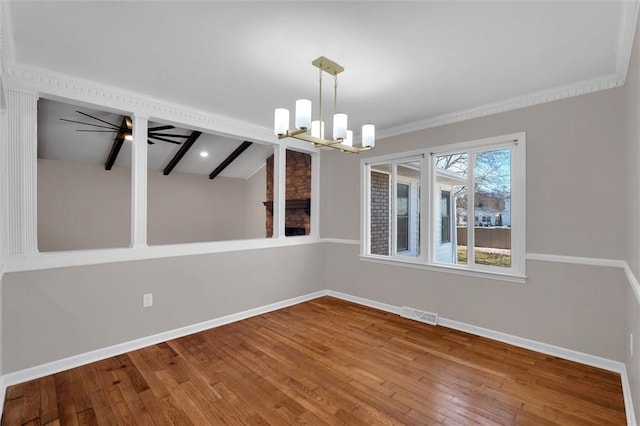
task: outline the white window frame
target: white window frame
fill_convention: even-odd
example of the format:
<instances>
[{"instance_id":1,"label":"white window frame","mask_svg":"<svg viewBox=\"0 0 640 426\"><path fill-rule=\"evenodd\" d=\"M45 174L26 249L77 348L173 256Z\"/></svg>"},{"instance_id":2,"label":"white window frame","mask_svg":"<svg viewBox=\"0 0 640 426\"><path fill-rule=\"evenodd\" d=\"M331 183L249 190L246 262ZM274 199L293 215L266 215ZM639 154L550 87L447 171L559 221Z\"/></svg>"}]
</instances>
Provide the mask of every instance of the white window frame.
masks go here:
<instances>
[{"instance_id":1,"label":"white window frame","mask_svg":"<svg viewBox=\"0 0 640 426\"><path fill-rule=\"evenodd\" d=\"M362 260L429 270L449 272L463 275L523 283L526 281L526 133L522 132L494 137L450 144L376 157L372 157L361 160L361 238L361 249L360 256ZM476 264L470 261L464 265L439 263L435 261L435 250L436 238L434 214L438 214L433 203L435 191L435 156L459 152L468 152L470 156L476 153L507 148L512 148L511 155L511 267L507 268ZM395 171L395 164L416 160L421 157L420 202L420 257L398 256L394 251L388 256L370 254L370 185L369 178L372 165L383 164L392 164ZM468 242L469 251L473 251L473 239Z\"/></svg>"},{"instance_id":2,"label":"white window frame","mask_svg":"<svg viewBox=\"0 0 640 426\"><path fill-rule=\"evenodd\" d=\"M390 226L389 245L391 254L389 256L370 254L371 242L368 234L370 227L370 217L371 187L369 178L372 166L387 164L391 165L390 182L390 207L392 212L396 212L397 198L397 184L399 181L397 178L397 165L403 163L415 161L420 161L420 179L418 187L418 192L423 191L424 186L425 156L423 152L413 154L407 153L401 156L395 155L372 158L373 161L362 160L361 164L362 176L361 182L363 189L362 216L367 218L362 222L365 224L361 232L361 236L366 236L366 239L361 238L361 254L374 259L384 260L385 259L395 259L402 262L419 263L424 263L426 259L424 252L424 233L420 233L420 237L418 245L421 253L416 257L397 254L397 231L396 216L394 213L390 219ZM424 212L425 204L424 196L420 196L419 212ZM422 215L421 216L419 227L422 228ZM410 180L405 179L401 182L410 182Z\"/></svg>"}]
</instances>

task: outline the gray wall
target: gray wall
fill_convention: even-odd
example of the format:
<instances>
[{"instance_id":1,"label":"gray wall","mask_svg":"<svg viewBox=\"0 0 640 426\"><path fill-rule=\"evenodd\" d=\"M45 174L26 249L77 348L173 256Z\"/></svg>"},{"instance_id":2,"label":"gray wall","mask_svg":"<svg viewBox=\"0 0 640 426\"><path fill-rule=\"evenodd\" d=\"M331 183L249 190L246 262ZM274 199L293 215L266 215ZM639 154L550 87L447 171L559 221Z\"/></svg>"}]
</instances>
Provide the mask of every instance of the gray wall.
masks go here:
<instances>
[{"instance_id":1,"label":"gray wall","mask_svg":"<svg viewBox=\"0 0 640 426\"><path fill-rule=\"evenodd\" d=\"M3 278L2 298L3 302L2 323L4 335L3 374L8 373L78 354L231 314L324 289L324 248L319 244L310 245L118 263L7 274ZM142 294L153 293L154 307L142 309Z\"/></svg>"},{"instance_id":2,"label":"gray wall","mask_svg":"<svg viewBox=\"0 0 640 426\"><path fill-rule=\"evenodd\" d=\"M5 223L4 219L6 212L6 207L4 204L4 199L0 198L0 374L2 374L3 362L3 300L2 295L4 271L4 259L3 257L5 240L3 223ZM0 170L4 168L5 151L7 144L8 121L7 120L7 112L0 111ZM0 90L3 89L2 81L0 75ZM3 190L0 187L0 197L2 197ZM4 176L4 173L0 172L0 176ZM4 184L0 182L0 186Z\"/></svg>"},{"instance_id":3,"label":"gray wall","mask_svg":"<svg viewBox=\"0 0 640 426\"><path fill-rule=\"evenodd\" d=\"M147 239L149 244L165 244L245 239L247 227L246 220L250 217L254 222L253 227L262 226L264 235L264 216L258 218L247 215L247 207L250 202L257 213L264 213L264 208L261 204L265 196L265 181L262 182L262 195L258 195L248 180L218 176L211 181L206 175L199 175L173 172L168 176L163 176L162 171L150 170L148 176L148 205L147 209L148 223ZM250 196L255 202L251 203Z\"/></svg>"},{"instance_id":4,"label":"gray wall","mask_svg":"<svg viewBox=\"0 0 640 426\"><path fill-rule=\"evenodd\" d=\"M131 228L131 171L129 167L115 167L110 171L105 171L103 166L63 161L38 159L38 245L40 251L52 251L124 247L129 247ZM206 176L175 172L166 177L159 170L150 170L148 174L147 240L150 245L255 238L263 238L265 233L264 201L266 188L264 171L256 173L250 180L221 177L211 180Z\"/></svg>"},{"instance_id":5,"label":"gray wall","mask_svg":"<svg viewBox=\"0 0 640 426\"><path fill-rule=\"evenodd\" d=\"M573 256L624 259L626 250L625 208L624 89L613 89L381 140L376 144L375 155L403 151L524 131L527 135L527 252ZM335 290L399 306L405 305L437 312L443 317L620 361L625 361L625 307L628 284L621 269L527 261L528 280L525 285L364 262L357 259L358 246L336 245L328 249L327 287ZM359 157L323 152L322 199L331 199L332 203L323 205L321 220L322 237L359 239L359 200L352 195L359 193Z\"/></svg>"},{"instance_id":6,"label":"gray wall","mask_svg":"<svg viewBox=\"0 0 640 426\"><path fill-rule=\"evenodd\" d=\"M624 361L623 340L624 308L627 286L624 273L620 268L607 268L544 262L527 262L527 284L521 284L392 266L358 260L358 245L330 244L326 253L328 287L334 290L398 306L407 306L437 313L442 317L582 352L620 361Z\"/></svg>"},{"instance_id":7,"label":"gray wall","mask_svg":"<svg viewBox=\"0 0 640 426\"><path fill-rule=\"evenodd\" d=\"M522 109L394 137L378 141L372 156L525 131L527 135L527 252L619 259L624 258L626 236L624 206L625 192L625 155L622 142L624 134L623 121L624 114L623 89L613 89ZM359 239L359 200L352 196L359 194L360 176L359 160L368 155L348 156L332 152L323 152L323 165L321 183L321 199L333 201L322 206L321 225L322 237Z\"/></svg>"},{"instance_id":8,"label":"gray wall","mask_svg":"<svg viewBox=\"0 0 640 426\"><path fill-rule=\"evenodd\" d=\"M626 260L636 278L640 277L640 133L640 75L640 36L637 29L625 86L626 132L626 197L624 204L626 208ZM640 308L638 300L632 290L627 290L627 296L625 338L630 340L629 335L633 334L634 340L633 357L629 349L630 343L627 339L625 345L626 364L632 393L635 398L635 413L636 419L640 420Z\"/></svg>"},{"instance_id":9,"label":"gray wall","mask_svg":"<svg viewBox=\"0 0 640 426\"><path fill-rule=\"evenodd\" d=\"M115 167L110 171L105 171L103 166L65 161L38 159L37 165L38 207L38 250L44 251L90 249L95 248L129 247L131 239L131 171L129 167Z\"/></svg>"},{"instance_id":10,"label":"gray wall","mask_svg":"<svg viewBox=\"0 0 640 426\"><path fill-rule=\"evenodd\" d=\"M265 165L247 180L247 185L245 205L245 238L265 238L266 234L266 208L263 203L266 199L266 162Z\"/></svg>"}]
</instances>

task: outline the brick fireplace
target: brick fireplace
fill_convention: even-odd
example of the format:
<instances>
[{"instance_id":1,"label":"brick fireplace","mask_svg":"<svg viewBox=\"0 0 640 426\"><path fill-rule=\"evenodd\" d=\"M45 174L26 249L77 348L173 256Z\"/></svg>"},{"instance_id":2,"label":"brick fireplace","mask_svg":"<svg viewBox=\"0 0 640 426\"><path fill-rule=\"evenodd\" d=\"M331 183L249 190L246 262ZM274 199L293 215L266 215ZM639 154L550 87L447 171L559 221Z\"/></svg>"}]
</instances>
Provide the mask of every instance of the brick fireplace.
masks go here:
<instances>
[{"instance_id":1,"label":"brick fireplace","mask_svg":"<svg viewBox=\"0 0 640 426\"><path fill-rule=\"evenodd\" d=\"M310 235L311 168L311 155L290 150L286 150L286 186L285 235ZM266 200L265 204L266 210L266 237L271 237L273 233L273 177L274 159L273 155L267 159L266 170Z\"/></svg>"}]
</instances>

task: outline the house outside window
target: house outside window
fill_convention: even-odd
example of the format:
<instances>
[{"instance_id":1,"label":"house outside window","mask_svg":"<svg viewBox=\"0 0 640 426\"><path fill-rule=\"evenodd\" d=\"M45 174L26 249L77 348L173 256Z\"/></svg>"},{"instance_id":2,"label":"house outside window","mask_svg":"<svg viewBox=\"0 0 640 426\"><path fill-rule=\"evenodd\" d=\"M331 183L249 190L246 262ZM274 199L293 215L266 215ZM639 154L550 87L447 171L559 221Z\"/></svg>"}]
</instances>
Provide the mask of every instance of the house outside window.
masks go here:
<instances>
[{"instance_id":1,"label":"house outside window","mask_svg":"<svg viewBox=\"0 0 640 426\"><path fill-rule=\"evenodd\" d=\"M425 266L472 273L505 275L523 279L525 268L525 133L499 137L429 148L429 149L363 160L363 226L362 257L369 259L417 263Z\"/></svg>"}]
</instances>

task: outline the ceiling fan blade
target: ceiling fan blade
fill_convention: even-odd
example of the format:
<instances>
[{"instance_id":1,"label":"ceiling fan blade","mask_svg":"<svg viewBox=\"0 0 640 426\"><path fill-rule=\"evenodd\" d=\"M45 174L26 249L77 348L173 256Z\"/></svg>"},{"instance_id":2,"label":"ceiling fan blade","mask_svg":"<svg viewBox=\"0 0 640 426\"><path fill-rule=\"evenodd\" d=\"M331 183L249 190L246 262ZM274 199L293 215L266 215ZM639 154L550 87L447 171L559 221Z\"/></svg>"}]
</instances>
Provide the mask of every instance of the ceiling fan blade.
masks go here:
<instances>
[{"instance_id":1,"label":"ceiling fan blade","mask_svg":"<svg viewBox=\"0 0 640 426\"><path fill-rule=\"evenodd\" d=\"M170 137L183 138L187 139L191 136L187 135L169 134L161 133L149 132L149 136L161 136Z\"/></svg>"},{"instance_id":2,"label":"ceiling fan blade","mask_svg":"<svg viewBox=\"0 0 640 426\"><path fill-rule=\"evenodd\" d=\"M155 139L157 140L166 142L176 144L180 144L183 142L175 141L168 139L151 135L148 135L149 138Z\"/></svg>"},{"instance_id":3,"label":"ceiling fan blade","mask_svg":"<svg viewBox=\"0 0 640 426\"><path fill-rule=\"evenodd\" d=\"M91 118L98 121L108 124L118 129L121 127L119 126L114 124L98 118L82 112L80 111L75 111L78 113Z\"/></svg>"},{"instance_id":4,"label":"ceiling fan blade","mask_svg":"<svg viewBox=\"0 0 640 426\"><path fill-rule=\"evenodd\" d=\"M111 130L79 130L77 129L74 131L79 132L98 132L98 133L102 132L109 133L118 132L118 130L117 129Z\"/></svg>"},{"instance_id":5,"label":"ceiling fan blade","mask_svg":"<svg viewBox=\"0 0 640 426\"><path fill-rule=\"evenodd\" d=\"M147 141L149 145L152 145L156 143L154 142L149 139Z\"/></svg>"},{"instance_id":6,"label":"ceiling fan blade","mask_svg":"<svg viewBox=\"0 0 640 426\"><path fill-rule=\"evenodd\" d=\"M102 128L108 129L112 129L111 127L90 123L88 123L72 120L61 118L60 119L60 120L68 122L76 123L86 125ZM115 128L114 131L116 131L120 128Z\"/></svg>"},{"instance_id":7,"label":"ceiling fan blade","mask_svg":"<svg viewBox=\"0 0 640 426\"><path fill-rule=\"evenodd\" d=\"M148 128L149 131L162 130L174 129L175 127L171 125L162 125L164 126L160 126Z\"/></svg>"}]
</instances>

